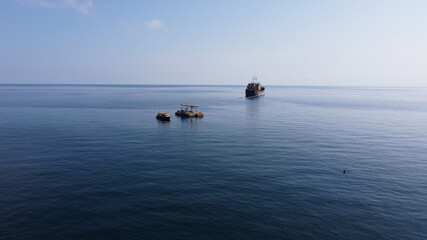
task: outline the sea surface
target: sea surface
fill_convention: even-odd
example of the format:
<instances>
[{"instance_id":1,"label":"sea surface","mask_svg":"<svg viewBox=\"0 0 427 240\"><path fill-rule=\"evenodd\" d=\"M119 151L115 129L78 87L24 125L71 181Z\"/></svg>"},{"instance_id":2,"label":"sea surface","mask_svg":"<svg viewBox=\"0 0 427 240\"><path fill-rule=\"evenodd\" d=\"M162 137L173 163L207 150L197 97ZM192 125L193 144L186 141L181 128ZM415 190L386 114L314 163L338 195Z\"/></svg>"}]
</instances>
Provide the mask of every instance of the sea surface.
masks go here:
<instances>
[{"instance_id":1,"label":"sea surface","mask_svg":"<svg viewBox=\"0 0 427 240\"><path fill-rule=\"evenodd\" d=\"M44 85L0 85L0 239L197 239L427 239L427 88L287 87L266 86L266 95L259 98L245 99L243 86ZM181 119L173 115L181 103L196 104L205 115L204 119ZM171 122L161 122L155 119L158 110L172 114Z\"/></svg>"}]
</instances>

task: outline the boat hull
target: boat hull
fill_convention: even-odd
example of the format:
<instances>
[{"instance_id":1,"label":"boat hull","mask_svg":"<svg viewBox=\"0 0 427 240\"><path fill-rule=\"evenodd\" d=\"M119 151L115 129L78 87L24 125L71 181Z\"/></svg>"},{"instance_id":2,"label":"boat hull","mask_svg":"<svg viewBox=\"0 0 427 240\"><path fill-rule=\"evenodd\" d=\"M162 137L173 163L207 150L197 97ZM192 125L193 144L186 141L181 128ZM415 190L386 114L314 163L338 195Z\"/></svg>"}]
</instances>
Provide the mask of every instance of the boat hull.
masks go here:
<instances>
[{"instance_id":1,"label":"boat hull","mask_svg":"<svg viewBox=\"0 0 427 240\"><path fill-rule=\"evenodd\" d=\"M166 117L158 116L155 118L162 121L170 121L170 117Z\"/></svg>"},{"instance_id":2,"label":"boat hull","mask_svg":"<svg viewBox=\"0 0 427 240\"><path fill-rule=\"evenodd\" d=\"M182 110L178 110L175 114L177 116L185 118L191 118L195 117L202 118L204 117L204 113L202 112L192 112L190 111L186 112L188 111L183 112Z\"/></svg>"},{"instance_id":3,"label":"boat hull","mask_svg":"<svg viewBox=\"0 0 427 240\"><path fill-rule=\"evenodd\" d=\"M245 92L245 96L249 98L250 97L256 97L263 96L264 94L264 90L248 90L248 88Z\"/></svg>"},{"instance_id":4,"label":"boat hull","mask_svg":"<svg viewBox=\"0 0 427 240\"><path fill-rule=\"evenodd\" d=\"M170 114L163 112L159 112L156 117L156 119L163 121L170 121Z\"/></svg>"}]
</instances>

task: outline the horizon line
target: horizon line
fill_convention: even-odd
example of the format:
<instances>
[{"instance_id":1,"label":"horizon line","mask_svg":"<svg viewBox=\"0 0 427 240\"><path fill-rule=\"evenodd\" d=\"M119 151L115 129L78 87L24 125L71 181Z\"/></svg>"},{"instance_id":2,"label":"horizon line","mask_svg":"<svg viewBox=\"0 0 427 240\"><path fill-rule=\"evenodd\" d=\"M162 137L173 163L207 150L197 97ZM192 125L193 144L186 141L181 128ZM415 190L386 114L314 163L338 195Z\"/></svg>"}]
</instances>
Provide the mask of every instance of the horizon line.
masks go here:
<instances>
[{"instance_id":1,"label":"horizon line","mask_svg":"<svg viewBox=\"0 0 427 240\"><path fill-rule=\"evenodd\" d=\"M220 84L216 85L210 84L132 84L128 83L124 84L108 83L0 83L0 86L112 86L110 87L117 86L115 87L122 86L148 86L169 87L173 86L180 87L178 86L191 87L219 87L223 86L234 87L246 86L246 84L238 84L240 85L232 84ZM337 87L350 88L354 87L369 88L427 88L427 86L411 86L393 85L389 86L371 85L265 85L263 86L280 87Z\"/></svg>"}]
</instances>

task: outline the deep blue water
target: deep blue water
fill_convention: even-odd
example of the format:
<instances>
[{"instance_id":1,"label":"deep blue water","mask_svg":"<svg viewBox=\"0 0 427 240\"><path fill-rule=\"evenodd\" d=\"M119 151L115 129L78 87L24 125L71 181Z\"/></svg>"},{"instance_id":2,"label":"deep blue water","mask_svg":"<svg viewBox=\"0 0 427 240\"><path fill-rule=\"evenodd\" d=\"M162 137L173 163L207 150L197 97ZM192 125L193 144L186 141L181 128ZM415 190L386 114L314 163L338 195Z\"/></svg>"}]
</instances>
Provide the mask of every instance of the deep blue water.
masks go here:
<instances>
[{"instance_id":1,"label":"deep blue water","mask_svg":"<svg viewBox=\"0 0 427 240\"><path fill-rule=\"evenodd\" d=\"M265 96L255 99L243 99L244 87L158 86L28 86L0 85L0 239L427 239L427 89L405 88L281 87L267 87ZM181 103L197 104L205 114L205 119L182 120L173 116L169 124L155 120L157 111L175 112Z\"/></svg>"}]
</instances>

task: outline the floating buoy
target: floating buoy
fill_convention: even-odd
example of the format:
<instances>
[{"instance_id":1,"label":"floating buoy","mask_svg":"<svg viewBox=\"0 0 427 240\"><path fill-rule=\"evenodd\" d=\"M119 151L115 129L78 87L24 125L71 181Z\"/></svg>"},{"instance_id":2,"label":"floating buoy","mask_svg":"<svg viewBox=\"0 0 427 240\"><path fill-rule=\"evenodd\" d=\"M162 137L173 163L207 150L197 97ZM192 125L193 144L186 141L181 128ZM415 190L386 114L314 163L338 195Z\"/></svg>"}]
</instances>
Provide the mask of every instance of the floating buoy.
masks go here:
<instances>
[{"instance_id":1,"label":"floating buoy","mask_svg":"<svg viewBox=\"0 0 427 240\"><path fill-rule=\"evenodd\" d=\"M344 168L343 173L344 174L348 173L347 172Z\"/></svg>"}]
</instances>

